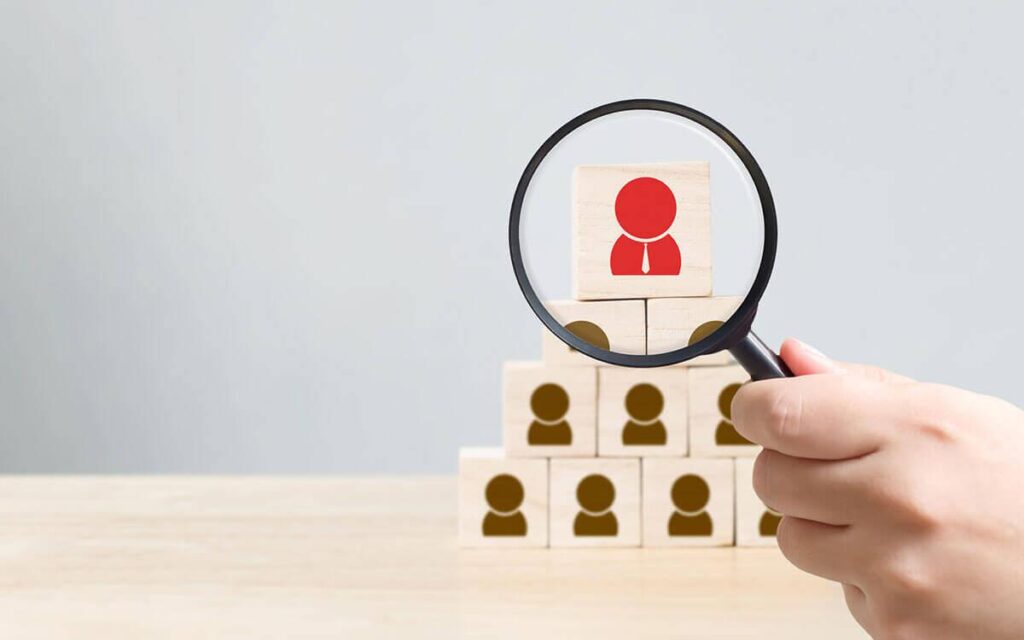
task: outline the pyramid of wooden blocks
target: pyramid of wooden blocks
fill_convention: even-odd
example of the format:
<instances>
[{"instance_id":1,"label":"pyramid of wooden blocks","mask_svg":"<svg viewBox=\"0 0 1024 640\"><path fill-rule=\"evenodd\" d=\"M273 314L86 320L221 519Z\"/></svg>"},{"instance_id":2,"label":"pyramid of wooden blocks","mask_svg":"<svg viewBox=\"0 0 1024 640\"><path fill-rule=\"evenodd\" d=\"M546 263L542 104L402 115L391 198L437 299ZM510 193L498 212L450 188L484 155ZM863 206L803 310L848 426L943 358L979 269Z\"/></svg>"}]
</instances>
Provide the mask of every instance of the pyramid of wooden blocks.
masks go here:
<instances>
[{"instance_id":1,"label":"pyramid of wooden blocks","mask_svg":"<svg viewBox=\"0 0 1024 640\"><path fill-rule=\"evenodd\" d=\"M749 376L724 352L706 355L680 365L651 369L614 367L582 355L542 328L540 361L506 363L503 371L502 448L462 449L459 462L459 540L465 547L704 547L773 545L781 515L760 502L752 487L753 461L760 448L744 439L731 423L731 399ZM579 338L602 349L627 354L661 353L692 345L732 315L742 299L713 294L709 163L707 162L577 167L574 175L573 230L574 299L546 303L557 321Z\"/></svg>"}]
</instances>

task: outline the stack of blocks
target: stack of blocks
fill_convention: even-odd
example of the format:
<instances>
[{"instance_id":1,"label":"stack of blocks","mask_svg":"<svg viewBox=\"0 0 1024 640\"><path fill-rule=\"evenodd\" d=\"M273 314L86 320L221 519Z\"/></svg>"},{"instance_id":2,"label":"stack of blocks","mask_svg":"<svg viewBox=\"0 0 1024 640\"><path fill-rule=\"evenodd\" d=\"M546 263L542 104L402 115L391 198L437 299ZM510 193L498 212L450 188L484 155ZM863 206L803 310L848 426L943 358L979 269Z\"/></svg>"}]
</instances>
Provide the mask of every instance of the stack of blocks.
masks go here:
<instances>
[{"instance_id":1,"label":"stack of blocks","mask_svg":"<svg viewBox=\"0 0 1024 640\"><path fill-rule=\"evenodd\" d=\"M463 449L460 453L459 512L460 544L470 547L613 547L752 546L773 545L780 515L762 504L752 489L753 459L759 448L742 438L731 424L730 401L748 375L722 351L678 365L649 370L609 366L575 351L545 329L542 333L542 362L509 362L504 367L503 448ZM589 343L615 352L637 354L664 352L694 342L709 321L727 319L740 299L712 294L711 225L708 163L684 163L576 167L573 207L574 237L574 300L547 303L548 308L563 326ZM671 204L671 215L629 218L630 189L644 206L657 206L660 195Z\"/></svg>"}]
</instances>

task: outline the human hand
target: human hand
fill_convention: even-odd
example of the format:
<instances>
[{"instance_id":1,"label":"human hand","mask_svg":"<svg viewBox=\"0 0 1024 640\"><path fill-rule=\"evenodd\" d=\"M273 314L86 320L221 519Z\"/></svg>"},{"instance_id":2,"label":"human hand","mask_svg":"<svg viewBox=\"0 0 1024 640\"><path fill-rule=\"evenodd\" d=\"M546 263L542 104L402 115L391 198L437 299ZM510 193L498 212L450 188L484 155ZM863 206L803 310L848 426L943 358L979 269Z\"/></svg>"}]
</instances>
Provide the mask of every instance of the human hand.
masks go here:
<instances>
[{"instance_id":1,"label":"human hand","mask_svg":"<svg viewBox=\"0 0 1024 640\"><path fill-rule=\"evenodd\" d=\"M754 487L763 502L785 515L776 533L780 549L792 563L803 570L842 583L848 607L859 624L875 638L1024 638L1024 411L1004 401L942 385L921 383L878 369L835 362L792 339L784 344L780 354L797 377L748 383L735 396L732 408L734 423L741 435L766 447L754 464Z\"/></svg>"}]
</instances>

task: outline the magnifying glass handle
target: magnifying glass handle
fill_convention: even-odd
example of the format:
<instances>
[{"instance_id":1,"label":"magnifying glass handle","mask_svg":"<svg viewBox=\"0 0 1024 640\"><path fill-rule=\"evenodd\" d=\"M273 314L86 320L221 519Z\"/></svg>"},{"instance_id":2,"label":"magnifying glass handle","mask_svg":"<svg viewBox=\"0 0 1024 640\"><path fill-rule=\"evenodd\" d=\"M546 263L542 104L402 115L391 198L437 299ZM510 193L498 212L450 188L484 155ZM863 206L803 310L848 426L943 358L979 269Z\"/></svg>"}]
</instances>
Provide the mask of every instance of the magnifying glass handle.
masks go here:
<instances>
[{"instance_id":1,"label":"magnifying glass handle","mask_svg":"<svg viewBox=\"0 0 1024 640\"><path fill-rule=\"evenodd\" d=\"M775 378L793 377L792 372L779 356L772 351L757 335L750 330L746 336L728 350L737 361L750 374L752 381Z\"/></svg>"}]
</instances>

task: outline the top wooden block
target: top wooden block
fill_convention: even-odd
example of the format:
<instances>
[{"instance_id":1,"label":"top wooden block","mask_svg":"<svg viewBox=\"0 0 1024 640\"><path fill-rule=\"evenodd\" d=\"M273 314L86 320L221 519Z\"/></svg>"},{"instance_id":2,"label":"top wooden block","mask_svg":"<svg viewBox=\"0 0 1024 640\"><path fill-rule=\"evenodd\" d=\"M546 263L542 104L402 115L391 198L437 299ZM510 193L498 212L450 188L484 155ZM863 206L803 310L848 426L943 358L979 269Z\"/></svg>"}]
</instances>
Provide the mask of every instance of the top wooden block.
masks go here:
<instances>
[{"instance_id":1,"label":"top wooden block","mask_svg":"<svg viewBox=\"0 0 1024 640\"><path fill-rule=\"evenodd\" d=\"M708 162L677 162L679 163L579 166L574 173L574 217L574 297L581 300L710 296L712 291L709 167Z\"/></svg>"}]
</instances>

